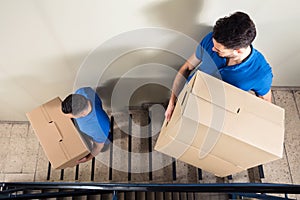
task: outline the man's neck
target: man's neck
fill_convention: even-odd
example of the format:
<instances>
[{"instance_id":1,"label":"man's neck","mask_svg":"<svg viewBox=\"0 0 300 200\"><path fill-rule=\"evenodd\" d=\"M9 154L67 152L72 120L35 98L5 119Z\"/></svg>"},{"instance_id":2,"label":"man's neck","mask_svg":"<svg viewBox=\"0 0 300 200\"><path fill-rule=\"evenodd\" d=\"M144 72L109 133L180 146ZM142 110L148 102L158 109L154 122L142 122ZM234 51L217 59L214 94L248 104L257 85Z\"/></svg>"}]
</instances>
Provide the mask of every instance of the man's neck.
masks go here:
<instances>
[{"instance_id":1,"label":"man's neck","mask_svg":"<svg viewBox=\"0 0 300 200\"><path fill-rule=\"evenodd\" d=\"M228 58L228 66L236 65L241 63L248 58L248 57L251 53L251 47L249 46L246 48L241 50L241 52L236 57Z\"/></svg>"}]
</instances>

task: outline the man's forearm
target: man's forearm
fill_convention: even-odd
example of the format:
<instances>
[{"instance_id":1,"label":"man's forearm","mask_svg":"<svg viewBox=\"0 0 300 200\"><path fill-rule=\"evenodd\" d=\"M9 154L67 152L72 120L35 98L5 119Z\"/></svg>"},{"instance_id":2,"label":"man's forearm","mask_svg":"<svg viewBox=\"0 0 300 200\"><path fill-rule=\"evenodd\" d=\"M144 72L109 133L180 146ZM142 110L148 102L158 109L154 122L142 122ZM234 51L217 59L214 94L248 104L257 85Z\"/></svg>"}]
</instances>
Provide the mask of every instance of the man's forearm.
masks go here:
<instances>
[{"instance_id":1,"label":"man's forearm","mask_svg":"<svg viewBox=\"0 0 300 200\"><path fill-rule=\"evenodd\" d=\"M185 83L187 78L192 70L198 65L200 64L201 60L198 59L194 53L184 64L180 69L177 74L173 83L172 89L172 93L170 98L169 105L170 103L174 105L175 105L176 101L177 98Z\"/></svg>"},{"instance_id":2,"label":"man's forearm","mask_svg":"<svg viewBox=\"0 0 300 200\"><path fill-rule=\"evenodd\" d=\"M165 117L167 121L169 121L171 117L176 104L177 98L185 83L187 78L192 70L201 62L197 57L196 58L195 52L184 64L179 70L177 74L173 83L172 90L168 106L165 112Z\"/></svg>"},{"instance_id":3,"label":"man's forearm","mask_svg":"<svg viewBox=\"0 0 300 200\"><path fill-rule=\"evenodd\" d=\"M175 105L177 98L185 83L187 78L191 71L187 69L189 68L184 67L180 69L175 78L172 88L172 92L170 98L170 103L174 105Z\"/></svg>"}]
</instances>

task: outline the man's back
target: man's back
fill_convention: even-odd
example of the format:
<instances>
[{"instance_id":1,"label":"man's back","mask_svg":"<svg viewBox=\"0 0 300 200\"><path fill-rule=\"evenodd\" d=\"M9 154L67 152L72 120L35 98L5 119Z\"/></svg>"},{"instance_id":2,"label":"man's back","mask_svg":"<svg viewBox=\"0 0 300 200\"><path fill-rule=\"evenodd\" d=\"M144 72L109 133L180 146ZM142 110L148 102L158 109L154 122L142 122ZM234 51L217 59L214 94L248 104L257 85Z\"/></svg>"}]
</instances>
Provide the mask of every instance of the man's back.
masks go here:
<instances>
[{"instance_id":1,"label":"man's back","mask_svg":"<svg viewBox=\"0 0 300 200\"><path fill-rule=\"evenodd\" d=\"M81 131L93 138L94 141L100 143L104 143L107 139L110 127L110 123L109 118L106 113L103 109L102 107L102 103L100 99L93 89L89 87L85 87L77 90L76 93L82 95L87 98L90 102L92 107L92 111L87 115L83 117L75 119L78 126L80 130Z\"/></svg>"}]
</instances>

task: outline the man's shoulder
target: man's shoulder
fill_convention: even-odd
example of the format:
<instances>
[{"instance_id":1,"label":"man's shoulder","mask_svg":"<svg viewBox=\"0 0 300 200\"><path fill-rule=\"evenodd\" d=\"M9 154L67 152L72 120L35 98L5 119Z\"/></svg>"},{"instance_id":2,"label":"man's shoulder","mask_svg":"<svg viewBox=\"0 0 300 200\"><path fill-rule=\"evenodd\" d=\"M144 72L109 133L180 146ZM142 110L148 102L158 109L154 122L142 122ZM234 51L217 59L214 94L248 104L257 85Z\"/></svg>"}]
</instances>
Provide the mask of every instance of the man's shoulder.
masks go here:
<instances>
[{"instance_id":1,"label":"man's shoulder","mask_svg":"<svg viewBox=\"0 0 300 200\"><path fill-rule=\"evenodd\" d=\"M271 77L272 79L272 69L270 65L267 61L264 56L261 52L254 48L253 47L253 52L252 61L250 62L252 67L250 68L253 74L255 74L254 78L256 82L260 82L260 81L265 79L267 77Z\"/></svg>"},{"instance_id":2,"label":"man's shoulder","mask_svg":"<svg viewBox=\"0 0 300 200\"><path fill-rule=\"evenodd\" d=\"M213 37L213 32L209 32L204 38L212 39Z\"/></svg>"},{"instance_id":3,"label":"man's shoulder","mask_svg":"<svg viewBox=\"0 0 300 200\"><path fill-rule=\"evenodd\" d=\"M78 94L86 93L95 92L91 87L82 87L78 89L77 89L75 93Z\"/></svg>"},{"instance_id":4,"label":"man's shoulder","mask_svg":"<svg viewBox=\"0 0 300 200\"><path fill-rule=\"evenodd\" d=\"M272 73L271 71L271 67L270 65L262 53L256 49L253 48L253 52L254 56L253 54L251 61L252 59L252 65L253 65L257 66L253 69L260 71L263 71L265 73Z\"/></svg>"},{"instance_id":5,"label":"man's shoulder","mask_svg":"<svg viewBox=\"0 0 300 200\"><path fill-rule=\"evenodd\" d=\"M208 52L212 52L212 50L211 50L213 46L213 33L211 32L209 32L201 41L198 46L197 50L204 49Z\"/></svg>"},{"instance_id":6,"label":"man's shoulder","mask_svg":"<svg viewBox=\"0 0 300 200\"><path fill-rule=\"evenodd\" d=\"M205 43L212 42L213 36L213 32L210 32L205 36L204 37L201 42L201 43Z\"/></svg>"},{"instance_id":7,"label":"man's shoulder","mask_svg":"<svg viewBox=\"0 0 300 200\"><path fill-rule=\"evenodd\" d=\"M260 51L253 47L252 48L253 53L252 51L252 53L255 58L258 59L260 60L258 61L262 61L266 62L266 60L264 56Z\"/></svg>"}]
</instances>

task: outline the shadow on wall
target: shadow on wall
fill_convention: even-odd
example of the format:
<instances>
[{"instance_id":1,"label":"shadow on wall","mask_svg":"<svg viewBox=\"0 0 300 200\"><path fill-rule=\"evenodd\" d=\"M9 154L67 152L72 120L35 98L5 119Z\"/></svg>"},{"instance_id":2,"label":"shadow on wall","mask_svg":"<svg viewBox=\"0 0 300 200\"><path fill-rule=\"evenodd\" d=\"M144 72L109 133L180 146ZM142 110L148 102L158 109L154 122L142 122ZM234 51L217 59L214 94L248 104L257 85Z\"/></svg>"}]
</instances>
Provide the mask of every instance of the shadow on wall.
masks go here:
<instances>
[{"instance_id":1,"label":"shadow on wall","mask_svg":"<svg viewBox=\"0 0 300 200\"><path fill-rule=\"evenodd\" d=\"M148 19L162 25L163 27L175 30L183 33L191 37L197 41L200 41L208 32L212 30L212 27L207 25L198 23L198 17L201 12L202 8L203 8L204 0L191 0L187 1L179 0L169 0L153 6L146 8L143 12L147 14Z\"/></svg>"},{"instance_id":2,"label":"shadow on wall","mask_svg":"<svg viewBox=\"0 0 300 200\"><path fill-rule=\"evenodd\" d=\"M129 108L136 107L140 107L144 104L162 104L166 105L167 101L166 95L169 95L170 89L165 86L160 84L156 84L157 80L156 81L152 79L147 80L138 78L120 78L116 79L111 79L104 85L100 86L96 88L97 93L101 98L104 106L109 109L113 112L118 111L128 110Z\"/></svg>"},{"instance_id":3,"label":"shadow on wall","mask_svg":"<svg viewBox=\"0 0 300 200\"><path fill-rule=\"evenodd\" d=\"M123 33L109 41L94 51L87 60L85 67L89 68L90 76L84 75L85 79L97 79L97 92L100 96L103 102L104 107L114 110L121 110L128 109L129 106L140 106L144 103L166 103L168 100L173 81L178 70L186 60L195 50L198 43L212 28L206 25L197 23L197 18L203 4L203 0L191 0L186 2L181 0L172 0L151 6L142 11L150 21L153 21L163 26L161 32L156 29L154 34L149 34L148 38L144 31L138 30L131 33ZM94 73L98 70L100 65L102 68L101 76ZM144 44L144 40L146 45L141 47L135 44ZM134 34L134 39L129 42L126 38L132 39ZM81 82L78 86L85 86ZM94 85L87 82L85 85ZM103 62L110 59L110 62ZM131 36L127 38L126 34Z\"/></svg>"}]
</instances>

